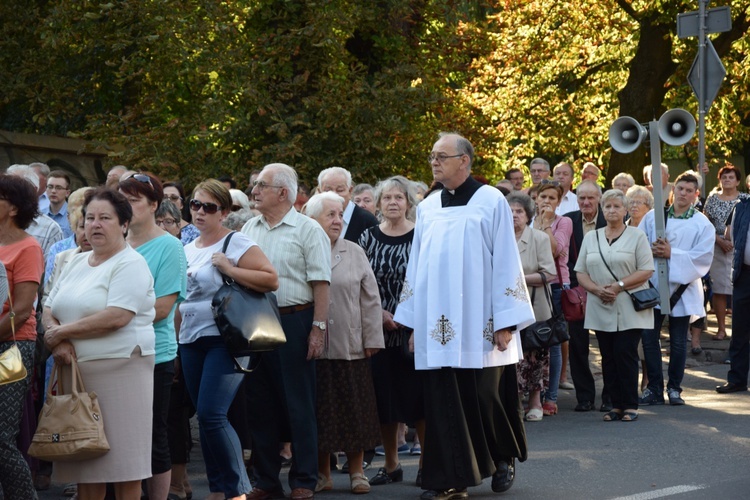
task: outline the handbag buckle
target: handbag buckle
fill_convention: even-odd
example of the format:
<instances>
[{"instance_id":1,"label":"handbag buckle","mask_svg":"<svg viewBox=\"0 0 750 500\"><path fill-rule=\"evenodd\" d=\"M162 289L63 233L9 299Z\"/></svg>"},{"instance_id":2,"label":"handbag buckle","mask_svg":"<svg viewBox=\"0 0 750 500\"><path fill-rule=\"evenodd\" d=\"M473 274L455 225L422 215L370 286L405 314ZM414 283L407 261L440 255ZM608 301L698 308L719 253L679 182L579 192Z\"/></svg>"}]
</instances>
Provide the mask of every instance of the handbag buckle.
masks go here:
<instances>
[{"instance_id":1,"label":"handbag buckle","mask_svg":"<svg viewBox=\"0 0 750 500\"><path fill-rule=\"evenodd\" d=\"M60 434L56 433L54 434L52 434L52 442L56 443L59 442L60 442Z\"/></svg>"}]
</instances>

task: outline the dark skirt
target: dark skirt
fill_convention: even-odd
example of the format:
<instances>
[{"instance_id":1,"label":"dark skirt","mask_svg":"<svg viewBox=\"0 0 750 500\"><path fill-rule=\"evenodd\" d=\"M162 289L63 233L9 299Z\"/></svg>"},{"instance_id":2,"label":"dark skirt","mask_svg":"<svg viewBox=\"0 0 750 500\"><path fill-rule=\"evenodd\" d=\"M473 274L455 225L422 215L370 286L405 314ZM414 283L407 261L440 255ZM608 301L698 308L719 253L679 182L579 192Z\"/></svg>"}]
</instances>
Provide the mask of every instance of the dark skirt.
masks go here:
<instances>
[{"instance_id":1,"label":"dark skirt","mask_svg":"<svg viewBox=\"0 0 750 500\"><path fill-rule=\"evenodd\" d=\"M408 341L404 345L384 348L371 358L377 405L378 418L381 424L404 423L413 426L416 421L424 419L425 415L424 404L424 392L423 373L414 369L414 357L407 352Z\"/></svg>"},{"instance_id":2,"label":"dark skirt","mask_svg":"<svg viewBox=\"0 0 750 500\"><path fill-rule=\"evenodd\" d=\"M356 452L374 448L381 440L380 430L376 414L376 406L371 369L368 359L347 361L343 360L316 360L318 444L319 451L327 453L339 451Z\"/></svg>"}]
</instances>

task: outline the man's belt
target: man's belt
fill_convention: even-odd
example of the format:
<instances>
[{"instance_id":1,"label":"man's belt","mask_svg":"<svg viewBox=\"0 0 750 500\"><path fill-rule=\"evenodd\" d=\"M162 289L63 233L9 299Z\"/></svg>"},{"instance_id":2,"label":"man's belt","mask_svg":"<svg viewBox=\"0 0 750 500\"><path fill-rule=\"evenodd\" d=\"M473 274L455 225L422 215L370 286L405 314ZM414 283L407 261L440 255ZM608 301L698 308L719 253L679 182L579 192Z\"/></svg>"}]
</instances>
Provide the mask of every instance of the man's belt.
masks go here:
<instances>
[{"instance_id":1,"label":"man's belt","mask_svg":"<svg viewBox=\"0 0 750 500\"><path fill-rule=\"evenodd\" d=\"M282 315L292 314L298 312L312 308L315 304L311 302L306 304L296 305L284 307L279 307L279 313Z\"/></svg>"}]
</instances>

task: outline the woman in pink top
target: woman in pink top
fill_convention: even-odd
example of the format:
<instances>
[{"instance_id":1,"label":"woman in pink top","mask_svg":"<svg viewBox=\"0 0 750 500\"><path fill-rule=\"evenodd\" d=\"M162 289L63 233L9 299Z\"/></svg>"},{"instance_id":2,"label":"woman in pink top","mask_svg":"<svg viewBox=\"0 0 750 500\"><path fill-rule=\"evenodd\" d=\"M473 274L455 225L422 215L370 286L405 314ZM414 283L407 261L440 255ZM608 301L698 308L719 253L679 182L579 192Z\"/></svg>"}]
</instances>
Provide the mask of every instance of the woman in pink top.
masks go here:
<instances>
[{"instance_id":1,"label":"woman in pink top","mask_svg":"<svg viewBox=\"0 0 750 500\"><path fill-rule=\"evenodd\" d=\"M551 284L553 304L557 310L561 310L561 291L563 287L569 287L570 279L568 265L569 245L572 233L572 220L554 213L562 198L563 190L557 181L543 180L538 187L536 200L537 212L533 225L534 228L544 232L549 236L553 255L557 269L557 282ZM545 374L545 389L543 409L545 415L553 415L557 413L557 399L558 387L572 389L573 385L567 382L567 366L568 342L561 345L550 347L549 373Z\"/></svg>"}]
</instances>

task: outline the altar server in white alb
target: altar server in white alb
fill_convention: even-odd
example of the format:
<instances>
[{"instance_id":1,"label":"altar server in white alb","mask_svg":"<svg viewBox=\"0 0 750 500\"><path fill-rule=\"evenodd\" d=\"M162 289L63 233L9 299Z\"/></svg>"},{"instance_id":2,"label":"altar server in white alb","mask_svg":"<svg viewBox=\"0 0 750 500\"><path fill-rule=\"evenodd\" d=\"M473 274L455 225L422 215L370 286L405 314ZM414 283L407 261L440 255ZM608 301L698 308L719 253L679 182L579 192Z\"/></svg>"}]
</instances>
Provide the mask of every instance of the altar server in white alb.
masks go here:
<instances>
[{"instance_id":1,"label":"altar server in white alb","mask_svg":"<svg viewBox=\"0 0 750 500\"><path fill-rule=\"evenodd\" d=\"M667 394L670 405L683 405L681 382L684 376L687 348L687 337L691 315L701 316L705 314L703 288L701 279L709 270L713 258L715 237L712 223L693 207L699 187L698 178L692 172L685 172L675 179L673 191L674 201L667 211L665 218L665 239L657 239L656 234L653 210L645 215L639 226L646 234L654 256L668 259L670 292L672 306L669 319L670 355L668 370ZM644 330L642 337L644 355L648 374L648 385L638 402L642 405L655 405L664 404L664 382L659 336L665 316L657 306L654 316L654 328ZM658 272L651 276L651 282L658 288Z\"/></svg>"},{"instance_id":2,"label":"altar server in white alb","mask_svg":"<svg viewBox=\"0 0 750 500\"><path fill-rule=\"evenodd\" d=\"M514 365L523 355L518 331L534 321L514 234L510 208L500 191L480 183L470 176L474 152L470 142L458 134L441 133L429 156L434 178L444 188L435 191L419 205L412 249L395 321L414 330L413 341L416 369L425 371L425 404L426 424L422 478L423 498L451 499L468 497L467 487L479 485L483 478L493 476L492 489L498 492L507 490L513 482L515 458L526 460L526 444Z\"/></svg>"}]
</instances>

